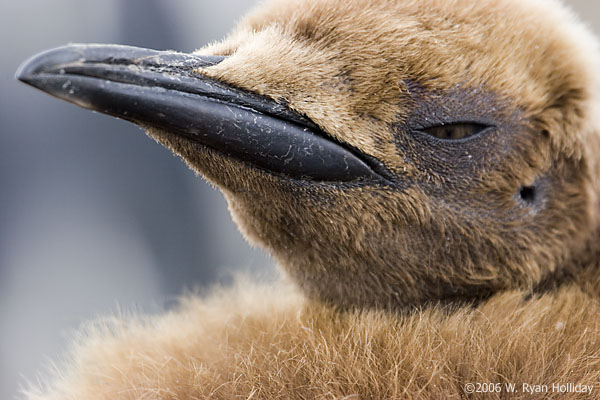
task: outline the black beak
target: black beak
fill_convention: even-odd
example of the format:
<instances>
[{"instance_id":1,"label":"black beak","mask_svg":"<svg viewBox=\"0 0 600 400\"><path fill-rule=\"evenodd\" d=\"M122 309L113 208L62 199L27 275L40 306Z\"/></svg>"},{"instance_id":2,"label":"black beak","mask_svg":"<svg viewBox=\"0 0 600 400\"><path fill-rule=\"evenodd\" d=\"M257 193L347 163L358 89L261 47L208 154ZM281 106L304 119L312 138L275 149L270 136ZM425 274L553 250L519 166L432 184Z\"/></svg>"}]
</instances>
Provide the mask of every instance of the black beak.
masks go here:
<instances>
[{"instance_id":1,"label":"black beak","mask_svg":"<svg viewBox=\"0 0 600 400\"><path fill-rule=\"evenodd\" d=\"M262 169L294 178L325 182L384 181L385 168L376 160L347 145L337 142L307 118L268 98L221 83L197 73L198 69L221 63L224 57L217 56L203 56L112 45L69 45L38 54L23 64L17 73L18 79L52 95L80 106L146 126L152 126L181 136Z\"/></svg>"}]
</instances>

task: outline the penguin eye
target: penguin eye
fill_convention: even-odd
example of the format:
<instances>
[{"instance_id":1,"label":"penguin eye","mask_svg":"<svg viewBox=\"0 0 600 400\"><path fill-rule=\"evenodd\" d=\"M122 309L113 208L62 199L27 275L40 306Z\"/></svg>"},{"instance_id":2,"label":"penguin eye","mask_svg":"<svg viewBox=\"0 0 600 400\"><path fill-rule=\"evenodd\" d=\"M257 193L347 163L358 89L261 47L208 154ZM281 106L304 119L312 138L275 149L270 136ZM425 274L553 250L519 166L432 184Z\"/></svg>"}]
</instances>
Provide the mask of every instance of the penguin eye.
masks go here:
<instances>
[{"instance_id":1,"label":"penguin eye","mask_svg":"<svg viewBox=\"0 0 600 400\"><path fill-rule=\"evenodd\" d=\"M465 139L479 133L487 128L489 126L475 123L458 123L454 124L451 124L435 126L421 129L422 132L440 139L451 140Z\"/></svg>"}]
</instances>

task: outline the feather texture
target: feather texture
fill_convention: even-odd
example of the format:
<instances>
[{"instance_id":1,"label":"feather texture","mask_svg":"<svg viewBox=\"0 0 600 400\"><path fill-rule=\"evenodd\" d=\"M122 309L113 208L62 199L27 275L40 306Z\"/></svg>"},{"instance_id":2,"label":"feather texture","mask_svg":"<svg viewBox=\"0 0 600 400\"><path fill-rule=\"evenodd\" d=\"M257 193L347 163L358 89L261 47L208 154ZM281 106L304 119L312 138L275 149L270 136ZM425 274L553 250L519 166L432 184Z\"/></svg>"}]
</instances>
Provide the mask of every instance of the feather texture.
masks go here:
<instances>
[{"instance_id":1,"label":"feather texture","mask_svg":"<svg viewBox=\"0 0 600 400\"><path fill-rule=\"evenodd\" d=\"M465 307L452 311L438 307L402 315L382 311L342 312L315 302L308 302L290 286L282 285L268 287L245 283L230 289L218 290L206 298L190 297L183 299L179 309L156 317L112 319L90 326L75 348L65 370L45 394L30 392L30 400L145 399L227 399L242 398L265 399L402 399L460 399L466 396L465 385L469 383L502 383L501 393L475 394L473 398L533 398L523 391L523 384L548 386L549 392L537 394L537 398L565 398L563 393L552 392L552 383L592 385L591 398L600 398L600 307L598 299L578 286L571 286L524 301L524 292L512 291L499 294L476 307ZM503 385L516 384L514 396Z\"/></svg>"}]
</instances>

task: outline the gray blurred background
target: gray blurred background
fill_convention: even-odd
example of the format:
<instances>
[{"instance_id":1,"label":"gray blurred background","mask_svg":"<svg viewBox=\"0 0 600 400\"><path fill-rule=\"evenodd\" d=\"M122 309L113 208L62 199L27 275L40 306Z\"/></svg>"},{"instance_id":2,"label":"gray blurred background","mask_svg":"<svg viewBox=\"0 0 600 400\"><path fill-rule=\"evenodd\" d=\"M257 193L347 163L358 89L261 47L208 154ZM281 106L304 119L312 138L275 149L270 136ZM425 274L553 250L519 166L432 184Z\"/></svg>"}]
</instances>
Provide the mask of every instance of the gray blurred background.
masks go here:
<instances>
[{"instance_id":1,"label":"gray blurred background","mask_svg":"<svg viewBox=\"0 0 600 400\"><path fill-rule=\"evenodd\" d=\"M92 1L70 0L2 0L0 7L0 399L13 399L26 378L35 382L37 371L64 352L70 334L84 320L123 309L156 312L167 308L184 289L203 288L217 281L226 282L232 270L246 269L259 276L273 275L273 262L260 250L249 248L230 219L223 198L167 151L149 139L133 125L81 109L43 94L14 80L14 73L20 63L37 52L71 42L119 43L159 49L192 50L224 36L244 12L256 4L257 0L115 0ZM596 0L568 0L584 21L600 32L600 7Z\"/></svg>"}]
</instances>

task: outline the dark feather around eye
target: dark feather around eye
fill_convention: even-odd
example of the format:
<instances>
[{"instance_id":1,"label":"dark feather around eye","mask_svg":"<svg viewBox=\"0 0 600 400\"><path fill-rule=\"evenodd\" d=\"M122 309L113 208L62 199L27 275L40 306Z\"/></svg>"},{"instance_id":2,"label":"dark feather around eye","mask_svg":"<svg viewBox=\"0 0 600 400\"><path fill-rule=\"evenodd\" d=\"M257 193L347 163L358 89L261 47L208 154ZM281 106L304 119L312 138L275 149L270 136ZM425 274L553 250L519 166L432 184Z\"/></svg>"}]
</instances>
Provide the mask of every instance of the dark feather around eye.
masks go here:
<instances>
[{"instance_id":1,"label":"dark feather around eye","mask_svg":"<svg viewBox=\"0 0 600 400\"><path fill-rule=\"evenodd\" d=\"M454 124L451 124L435 126L421 129L421 131L440 139L453 140L464 139L473 136L486 129L486 125L474 123L458 123Z\"/></svg>"}]
</instances>

